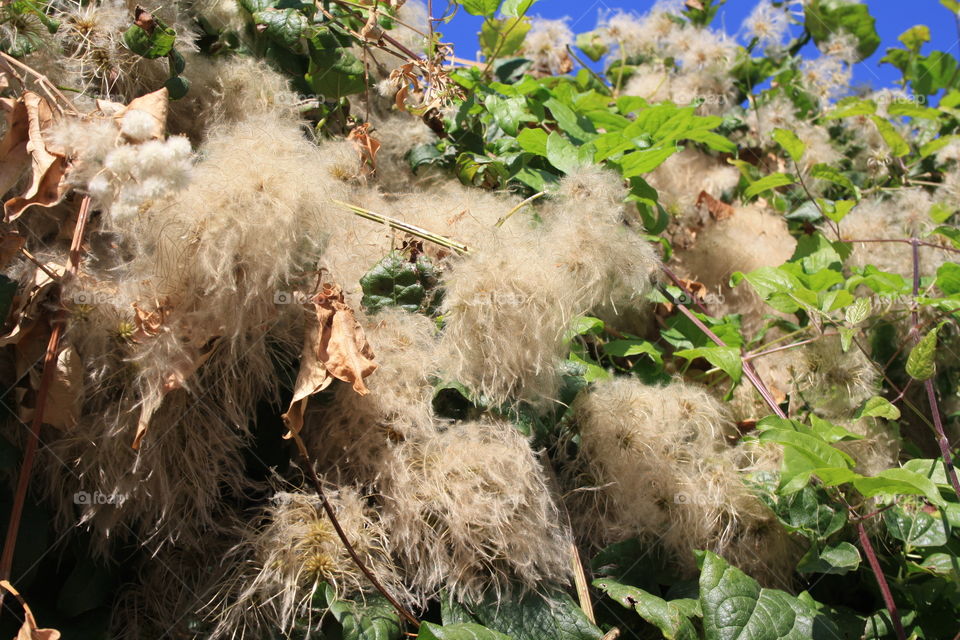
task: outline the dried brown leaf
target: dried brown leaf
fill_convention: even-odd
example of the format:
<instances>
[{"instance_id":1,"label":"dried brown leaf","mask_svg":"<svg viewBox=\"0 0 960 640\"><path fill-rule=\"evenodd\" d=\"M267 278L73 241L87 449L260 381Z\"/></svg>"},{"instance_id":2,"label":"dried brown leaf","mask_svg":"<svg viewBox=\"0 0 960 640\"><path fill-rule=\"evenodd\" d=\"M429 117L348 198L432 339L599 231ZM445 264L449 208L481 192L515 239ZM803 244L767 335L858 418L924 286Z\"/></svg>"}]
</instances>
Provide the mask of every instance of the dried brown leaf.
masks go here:
<instances>
[{"instance_id":1,"label":"dried brown leaf","mask_svg":"<svg viewBox=\"0 0 960 640\"><path fill-rule=\"evenodd\" d=\"M370 127L370 123L364 123L351 130L346 138L352 142L360 157L362 169L366 172L371 174L376 171L376 156L381 146L380 142L369 134Z\"/></svg>"},{"instance_id":2,"label":"dried brown leaf","mask_svg":"<svg viewBox=\"0 0 960 640\"><path fill-rule=\"evenodd\" d=\"M0 587L13 595L20 603L23 609L24 615L24 622L14 640L58 640L61 636L60 632L54 629L44 629L38 628L34 615L24 599L8 580L0 580Z\"/></svg>"},{"instance_id":3,"label":"dried brown leaf","mask_svg":"<svg viewBox=\"0 0 960 640\"><path fill-rule=\"evenodd\" d=\"M383 35L383 30L380 26L378 20L379 19L378 12L375 7L369 10L368 18L365 24L361 29L359 33L363 39L369 42L380 42Z\"/></svg>"},{"instance_id":4,"label":"dried brown leaf","mask_svg":"<svg viewBox=\"0 0 960 640\"><path fill-rule=\"evenodd\" d=\"M0 235L0 269L4 268L12 261L14 257L18 255L25 244L26 240L23 236L21 236L16 232L11 232Z\"/></svg>"},{"instance_id":5,"label":"dried brown leaf","mask_svg":"<svg viewBox=\"0 0 960 640\"><path fill-rule=\"evenodd\" d=\"M117 120L118 124L122 125L122 121L132 111L141 111L152 117L154 123L151 133L151 139L163 139L165 133L169 101L168 91L166 86L158 90L132 100L122 111L114 116Z\"/></svg>"},{"instance_id":6,"label":"dried brown leaf","mask_svg":"<svg viewBox=\"0 0 960 640\"><path fill-rule=\"evenodd\" d=\"M735 208L729 204L723 202L713 197L705 191L701 191L696 202L697 207L705 206L713 219L719 221L732 217L735 213Z\"/></svg>"},{"instance_id":7,"label":"dried brown leaf","mask_svg":"<svg viewBox=\"0 0 960 640\"><path fill-rule=\"evenodd\" d=\"M26 146L29 139L29 121L26 108L22 100L16 100L7 112L7 130L3 139L0 143L0 195L4 194L15 186L28 165L30 157Z\"/></svg>"},{"instance_id":8,"label":"dried brown leaf","mask_svg":"<svg viewBox=\"0 0 960 640\"><path fill-rule=\"evenodd\" d=\"M68 346L59 353L57 357L55 374L44 405L43 422L63 431L71 430L76 424L79 416L83 379L83 365L79 355L73 347ZM41 372L34 367L30 369L30 384L35 391L39 389L41 376ZM20 418L27 424L32 420L34 408L22 406ZM38 341L39 346L44 346L44 341ZM48 337L46 333L41 337Z\"/></svg>"},{"instance_id":9,"label":"dried brown leaf","mask_svg":"<svg viewBox=\"0 0 960 640\"><path fill-rule=\"evenodd\" d=\"M304 416L309 396L319 393L332 383L333 378L319 359L319 350L318 345L321 333L319 323L315 314L311 314L310 318L307 323L304 345L302 351L300 365L292 399L287 412L282 415L285 424L289 431L283 438L290 438L294 434L299 433L303 426Z\"/></svg>"},{"instance_id":10,"label":"dried brown leaf","mask_svg":"<svg viewBox=\"0 0 960 640\"><path fill-rule=\"evenodd\" d=\"M54 113L46 99L32 92L26 92L20 99L26 111L28 126L28 139L26 143L26 150L30 157L32 174L31 182L24 194L7 200L4 204L5 218L7 222L17 219L29 207L34 205L49 207L59 202L68 189L63 180L67 167L67 161L62 154L55 153L48 147L43 135L55 122Z\"/></svg>"},{"instance_id":11,"label":"dried brown leaf","mask_svg":"<svg viewBox=\"0 0 960 640\"><path fill-rule=\"evenodd\" d=\"M305 409L309 397L329 386L333 378L349 383L358 394L366 395L369 391L363 380L377 369L372 350L352 309L344 302L342 290L336 285L325 285L323 290L312 299L313 313L307 323L305 342L293 399L287 412L282 416L290 432L284 436L288 439L302 428Z\"/></svg>"}]
</instances>

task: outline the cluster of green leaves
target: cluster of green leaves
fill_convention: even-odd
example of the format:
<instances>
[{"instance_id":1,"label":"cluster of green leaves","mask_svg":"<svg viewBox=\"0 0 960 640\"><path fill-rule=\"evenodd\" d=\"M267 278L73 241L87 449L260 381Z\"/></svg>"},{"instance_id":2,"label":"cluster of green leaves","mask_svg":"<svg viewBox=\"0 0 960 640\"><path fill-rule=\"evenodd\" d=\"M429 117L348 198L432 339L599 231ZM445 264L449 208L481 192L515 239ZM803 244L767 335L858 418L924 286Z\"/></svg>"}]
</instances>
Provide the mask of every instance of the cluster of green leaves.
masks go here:
<instances>
[{"instance_id":1,"label":"cluster of green leaves","mask_svg":"<svg viewBox=\"0 0 960 640\"><path fill-rule=\"evenodd\" d=\"M570 328L566 383L570 401L593 381L626 374L656 384L678 374L708 383L744 384L742 350L759 348L769 328L799 337L838 333L843 351L862 349L883 365L886 378L900 385L932 378L943 392L957 391L955 366L938 372L937 331L953 334L960 302L960 265L947 261L934 276L921 278L915 296L911 275L849 265L852 245L839 237L837 224L870 194L943 179L936 152L960 137L956 62L946 53L919 54L929 37L926 27L914 27L899 37L906 49L889 49L883 61L898 66L917 99L881 104L855 96L825 106L803 86L797 53L806 42L826 43L835 32L853 35L860 59L870 56L881 44L867 5L831 0L805 2L801 34L785 48L755 57L755 42L742 50L733 72L736 89L759 105L784 97L802 118L830 133L833 144L851 159L863 144L847 125L853 118L877 129L889 159L886 171L866 172L846 158L831 164L808 162L806 142L794 131L776 128L761 143L785 160L777 172L729 142L729 134L747 130L748 106L734 106L722 117L697 115L694 107L621 96L617 88L646 60L610 59L602 76L587 69L559 77L531 77L529 61L515 56L527 27L520 4L478 0L461 4L485 19L487 68L459 69L453 76L468 96L447 121L445 139L413 149L408 157L413 170L432 163L449 168L467 185L530 194L549 190L565 175L589 164L613 169L623 177L647 233L670 251L669 241L658 237L670 220L644 176L686 144L726 159L740 170L740 184L722 200L749 202L761 197L784 216L798 240L795 254L783 265L735 275L731 284L752 287L770 307L769 322L754 336L743 336L738 315L716 318L691 310L691 314L725 343L716 345L689 316L669 312L670 304L690 304L687 293L669 285L653 293L650 300L667 308L657 337L612 332L598 317L577 318ZM909 633L925 638L948 637L960 609L959 504L944 474L943 460L922 455L916 445L903 441L913 458L900 467L866 475L856 470L856 460L835 445L861 438L843 427L818 417L815 406L791 406L791 414L803 419L765 417L749 437L784 448L781 472L747 479L785 527L808 549L796 568L798 579L809 587L798 596L764 588L714 554L702 552L699 583L677 579L649 546L625 540L594 557L595 587L611 598L597 603L599 624L643 637L654 629L666 638L892 638L893 626L858 535L858 524L868 519L882 573L891 587ZM570 414L562 410L539 416L522 408L502 412L547 448ZM453 417L496 410L454 381L438 385L438 403ZM928 212L932 231L920 242L948 242L960 249L954 205L940 201ZM903 301L914 301L926 319L918 346L897 349L890 339L892 327L906 320ZM864 403L850 420L883 420L892 431L901 425L900 409L879 395ZM681 20L696 27L709 24L722 1L687 3ZM608 54L600 32L578 35L579 54L596 62ZM640 614L634 624L609 611L611 600ZM810 179L827 186L811 195ZM937 96L936 106L926 106L925 96Z\"/></svg>"},{"instance_id":2,"label":"cluster of green leaves","mask_svg":"<svg viewBox=\"0 0 960 640\"><path fill-rule=\"evenodd\" d=\"M124 42L131 51L147 59L168 58L170 76L165 83L170 98L175 100L184 97L189 89L189 81L181 75L185 68L185 61L181 54L174 48L177 36L176 31L160 19L137 7L135 14L135 22L124 32Z\"/></svg>"}]
</instances>

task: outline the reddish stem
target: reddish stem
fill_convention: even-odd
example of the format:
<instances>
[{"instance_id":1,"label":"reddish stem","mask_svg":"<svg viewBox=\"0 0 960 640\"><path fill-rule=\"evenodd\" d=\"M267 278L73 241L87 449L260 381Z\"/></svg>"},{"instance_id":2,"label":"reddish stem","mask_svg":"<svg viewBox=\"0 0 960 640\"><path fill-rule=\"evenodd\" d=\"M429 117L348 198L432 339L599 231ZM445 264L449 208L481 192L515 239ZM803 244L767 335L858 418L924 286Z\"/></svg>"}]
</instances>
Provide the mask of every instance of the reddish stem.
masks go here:
<instances>
[{"instance_id":1,"label":"reddish stem","mask_svg":"<svg viewBox=\"0 0 960 640\"><path fill-rule=\"evenodd\" d=\"M56 371L56 362L59 351L59 345L66 319L66 313L62 303L53 320L36 397L36 404L31 424L31 431L26 443L8 528L0 561L0 580L9 580L11 576L14 553L33 464L39 442L39 435L44 415L46 402ZM89 197L84 197L80 207L71 244L67 274L75 275L79 268L80 250L85 227L89 217L90 203ZM4 594L0 592L0 603Z\"/></svg>"},{"instance_id":2,"label":"reddish stem","mask_svg":"<svg viewBox=\"0 0 960 640\"><path fill-rule=\"evenodd\" d=\"M898 640L905 640L906 636L898 610L890 589L878 560L876 553L869 539L862 521L857 523L857 528L859 540L869 564L877 580L885 605L889 612Z\"/></svg>"}]
</instances>

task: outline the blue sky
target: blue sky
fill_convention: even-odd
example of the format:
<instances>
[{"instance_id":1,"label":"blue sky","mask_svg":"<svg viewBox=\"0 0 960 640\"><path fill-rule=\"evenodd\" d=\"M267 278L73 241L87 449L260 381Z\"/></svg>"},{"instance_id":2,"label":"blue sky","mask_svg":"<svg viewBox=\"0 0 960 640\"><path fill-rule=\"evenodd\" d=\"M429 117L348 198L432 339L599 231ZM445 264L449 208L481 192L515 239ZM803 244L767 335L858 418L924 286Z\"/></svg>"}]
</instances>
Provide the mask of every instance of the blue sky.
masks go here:
<instances>
[{"instance_id":1,"label":"blue sky","mask_svg":"<svg viewBox=\"0 0 960 640\"><path fill-rule=\"evenodd\" d=\"M951 13L936 0L866 0L871 12L877 21L877 27L882 43L877 52L870 58L856 65L854 72L854 83L868 84L875 88L889 86L900 77L899 72L891 66L877 64L887 47L898 46L897 36L908 28L917 24L925 24L930 27L932 40L924 50L941 49L960 59L960 48L957 25ZM547 18L569 18L572 29L577 33L594 28L599 12L620 9L644 12L654 4L654 0L539 0L530 13ZM482 20L461 10L450 24L439 26L446 40L454 43L458 57L474 59L477 49L477 34ZM756 0L728 0L718 13L714 26L722 26L730 33L736 33L744 19L756 4ZM439 12L443 2L433 2Z\"/></svg>"}]
</instances>

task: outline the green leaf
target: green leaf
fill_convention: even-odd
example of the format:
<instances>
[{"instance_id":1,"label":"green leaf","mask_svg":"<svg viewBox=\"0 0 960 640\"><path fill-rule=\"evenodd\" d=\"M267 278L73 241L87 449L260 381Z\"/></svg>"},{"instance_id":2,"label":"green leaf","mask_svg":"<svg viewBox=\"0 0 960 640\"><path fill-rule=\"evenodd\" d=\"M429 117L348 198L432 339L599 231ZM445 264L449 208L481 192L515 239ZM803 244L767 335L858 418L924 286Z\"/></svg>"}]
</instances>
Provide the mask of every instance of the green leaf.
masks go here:
<instances>
[{"instance_id":1,"label":"green leaf","mask_svg":"<svg viewBox=\"0 0 960 640\"><path fill-rule=\"evenodd\" d=\"M305 79L314 91L329 101L364 91L366 87L365 69L363 63L355 56L340 45L329 28L323 27L311 39L309 45L309 58L308 71L305 75Z\"/></svg>"},{"instance_id":2,"label":"green leaf","mask_svg":"<svg viewBox=\"0 0 960 640\"><path fill-rule=\"evenodd\" d=\"M910 150L909 144L896 129L892 123L886 119L876 116L870 117L877 127L881 135L888 146L893 157L901 157L909 154Z\"/></svg>"},{"instance_id":3,"label":"green leaf","mask_svg":"<svg viewBox=\"0 0 960 640\"><path fill-rule=\"evenodd\" d=\"M923 145L920 149L920 157L925 158L945 147L951 143L960 139L960 135L949 135L945 136L941 136Z\"/></svg>"},{"instance_id":4,"label":"green leaf","mask_svg":"<svg viewBox=\"0 0 960 640\"><path fill-rule=\"evenodd\" d=\"M423 255L417 257L416 261L411 261L396 250L388 254L359 280L364 295L360 303L372 314L386 307L395 306L408 311L415 312L419 310L427 299L427 290L437 285L437 277L430 259Z\"/></svg>"},{"instance_id":5,"label":"green leaf","mask_svg":"<svg viewBox=\"0 0 960 640\"><path fill-rule=\"evenodd\" d=\"M711 346L677 351L674 355L690 360L698 358L704 358L714 366L722 370L735 382L739 382L742 375L742 362L740 348L728 346Z\"/></svg>"},{"instance_id":6,"label":"green leaf","mask_svg":"<svg viewBox=\"0 0 960 640\"><path fill-rule=\"evenodd\" d=\"M270 8L253 14L253 21L263 32L267 37L289 50L295 51L301 48L303 35L309 24L307 18L299 11L293 8L283 9L274 9Z\"/></svg>"},{"instance_id":7,"label":"green leaf","mask_svg":"<svg viewBox=\"0 0 960 640\"><path fill-rule=\"evenodd\" d=\"M898 38L908 49L915 53L919 53L922 45L930 41L930 29L925 25L917 25L903 32Z\"/></svg>"},{"instance_id":8,"label":"green leaf","mask_svg":"<svg viewBox=\"0 0 960 640\"><path fill-rule=\"evenodd\" d=\"M840 637L836 627L829 619L808 603L783 591L763 588L754 580L711 551L698 552L701 565L700 586L700 600L703 613L703 624L706 640L817 640Z\"/></svg>"},{"instance_id":9,"label":"green leaf","mask_svg":"<svg viewBox=\"0 0 960 640\"><path fill-rule=\"evenodd\" d=\"M860 191L850 179L838 170L826 164L819 163L815 165L811 170L812 177L828 181L838 185L849 191L855 196L856 200L860 200Z\"/></svg>"},{"instance_id":10,"label":"green leaf","mask_svg":"<svg viewBox=\"0 0 960 640\"><path fill-rule=\"evenodd\" d=\"M861 297L856 299L852 305L845 310L845 322L851 326L855 326L866 320L869 315L872 308L871 298Z\"/></svg>"},{"instance_id":11,"label":"green leaf","mask_svg":"<svg viewBox=\"0 0 960 640\"><path fill-rule=\"evenodd\" d=\"M164 84L168 92L168 98L171 100L178 100L186 96L189 91L190 85L189 81L186 77L178 75L167 79Z\"/></svg>"},{"instance_id":12,"label":"green leaf","mask_svg":"<svg viewBox=\"0 0 960 640\"><path fill-rule=\"evenodd\" d=\"M899 419L901 414L899 409L884 398L879 396L874 396L866 401L856 415L857 420L867 417L877 417L892 420Z\"/></svg>"},{"instance_id":13,"label":"green leaf","mask_svg":"<svg viewBox=\"0 0 960 640\"><path fill-rule=\"evenodd\" d=\"M662 633L664 638L668 640L698 640L698 635L695 628L683 610L675 604L653 595L641 589L621 584L608 578L601 578L594 581L593 585L626 608L635 610L643 619L657 627Z\"/></svg>"},{"instance_id":14,"label":"green leaf","mask_svg":"<svg viewBox=\"0 0 960 640\"><path fill-rule=\"evenodd\" d=\"M130 26L124 33L124 43L131 51L147 59L154 59L166 56L172 51L176 38L176 32L157 17L152 18L152 31L135 24Z\"/></svg>"},{"instance_id":15,"label":"green leaf","mask_svg":"<svg viewBox=\"0 0 960 640\"><path fill-rule=\"evenodd\" d=\"M771 137L786 151L793 161L799 163L806 149L806 145L799 139L793 131L780 128L775 128Z\"/></svg>"},{"instance_id":16,"label":"green leaf","mask_svg":"<svg viewBox=\"0 0 960 640\"><path fill-rule=\"evenodd\" d=\"M946 296L954 296L960 293L960 264L953 262L946 262L937 269L936 285Z\"/></svg>"},{"instance_id":17,"label":"green leaf","mask_svg":"<svg viewBox=\"0 0 960 640\"><path fill-rule=\"evenodd\" d=\"M933 507L911 503L897 504L884 512L884 521L888 533L893 537L906 543L912 547L936 547L946 544L949 534L949 530L939 510Z\"/></svg>"},{"instance_id":18,"label":"green leaf","mask_svg":"<svg viewBox=\"0 0 960 640\"><path fill-rule=\"evenodd\" d=\"M546 594L547 598L536 593L528 593L520 597L499 598L494 594L487 594L481 602L469 605L453 603L447 596L441 598L442 616L444 624L473 622L507 635L516 640L543 640L547 639L570 640L598 640L604 635L586 616L576 603L565 592L555 591Z\"/></svg>"},{"instance_id":19,"label":"green leaf","mask_svg":"<svg viewBox=\"0 0 960 640\"><path fill-rule=\"evenodd\" d=\"M802 574L816 573L841 575L857 569L861 561L860 553L855 546L848 542L843 541L833 545L828 545L821 550L816 544L812 545L808 551L800 561L797 567L797 571Z\"/></svg>"},{"instance_id":20,"label":"green leaf","mask_svg":"<svg viewBox=\"0 0 960 640\"><path fill-rule=\"evenodd\" d=\"M500 0L459 0L460 3L469 14L487 17L492 17L496 12L500 4Z\"/></svg>"},{"instance_id":21,"label":"green leaf","mask_svg":"<svg viewBox=\"0 0 960 640\"><path fill-rule=\"evenodd\" d=\"M365 604L346 600L339 600L334 589L328 585L324 585L325 592L330 612L343 628L342 640L400 640L403 636L399 617L392 605L380 594L365 595Z\"/></svg>"},{"instance_id":22,"label":"green leaf","mask_svg":"<svg viewBox=\"0 0 960 640\"><path fill-rule=\"evenodd\" d=\"M522 97L517 96L511 97L502 97L495 95L491 95L486 98L484 104L494 120L504 132L511 136L516 136L520 122L536 122L536 118L526 110L526 100Z\"/></svg>"},{"instance_id":23,"label":"green leaf","mask_svg":"<svg viewBox=\"0 0 960 640\"><path fill-rule=\"evenodd\" d=\"M516 139L523 150L536 155L545 157L547 154L547 141L548 137L547 132L540 128L527 128L520 131Z\"/></svg>"},{"instance_id":24,"label":"green leaf","mask_svg":"<svg viewBox=\"0 0 960 640\"><path fill-rule=\"evenodd\" d=\"M607 53L608 49L604 36L599 32L595 30L593 31L578 34L576 38L576 45L592 62L597 62Z\"/></svg>"},{"instance_id":25,"label":"green leaf","mask_svg":"<svg viewBox=\"0 0 960 640\"><path fill-rule=\"evenodd\" d=\"M548 135L546 147L546 157L551 164L565 174L571 173L583 166L590 163L593 153L588 149L576 146L560 133L554 131ZM581 149L586 152L581 154Z\"/></svg>"},{"instance_id":26,"label":"green leaf","mask_svg":"<svg viewBox=\"0 0 960 640\"><path fill-rule=\"evenodd\" d=\"M861 60L872 55L881 42L875 28L875 20L870 14L866 4L858 4L841 0L811 0L804 5L805 25L817 45L824 44L837 33L845 31L857 38L857 51Z\"/></svg>"},{"instance_id":27,"label":"green leaf","mask_svg":"<svg viewBox=\"0 0 960 640\"><path fill-rule=\"evenodd\" d=\"M603 345L603 350L606 355L618 357L628 357L636 355L648 355L657 365L663 365L662 353L652 343L642 340L635 340L623 339L621 340L613 340Z\"/></svg>"},{"instance_id":28,"label":"green leaf","mask_svg":"<svg viewBox=\"0 0 960 640\"><path fill-rule=\"evenodd\" d=\"M524 18L486 19L481 26L480 39L481 51L486 58L496 58L510 56L518 51L531 27L530 19Z\"/></svg>"},{"instance_id":29,"label":"green leaf","mask_svg":"<svg viewBox=\"0 0 960 640\"><path fill-rule=\"evenodd\" d=\"M924 381L930 379L935 374L936 366L935 360L937 344L937 338L938 328L934 328L916 344L910 352L906 366L906 372L913 378L920 381Z\"/></svg>"},{"instance_id":30,"label":"green leaf","mask_svg":"<svg viewBox=\"0 0 960 640\"><path fill-rule=\"evenodd\" d=\"M796 181L794 177L790 175L782 173L773 173L751 184L744 192L744 198L750 198L766 191L783 186L794 184Z\"/></svg>"},{"instance_id":31,"label":"green leaf","mask_svg":"<svg viewBox=\"0 0 960 640\"><path fill-rule=\"evenodd\" d=\"M599 335L604 331L605 327L604 321L598 318L589 316L579 316L573 320L566 334L566 340L569 340L578 335Z\"/></svg>"},{"instance_id":32,"label":"green leaf","mask_svg":"<svg viewBox=\"0 0 960 640\"><path fill-rule=\"evenodd\" d=\"M648 173L658 167L668 158L680 150L676 146L671 144L669 147L661 148L657 148L633 152L626 155L621 159L620 164L624 178L629 178Z\"/></svg>"},{"instance_id":33,"label":"green leaf","mask_svg":"<svg viewBox=\"0 0 960 640\"><path fill-rule=\"evenodd\" d=\"M505 0L501 8L501 13L507 17L519 17L525 15L533 4L534 4L539 0Z\"/></svg>"},{"instance_id":34,"label":"green leaf","mask_svg":"<svg viewBox=\"0 0 960 640\"><path fill-rule=\"evenodd\" d=\"M418 640L513 640L508 636L474 623L460 623L442 626L437 625L424 621L419 628Z\"/></svg>"},{"instance_id":35,"label":"green leaf","mask_svg":"<svg viewBox=\"0 0 960 640\"><path fill-rule=\"evenodd\" d=\"M940 506L945 504L934 482L922 474L903 468L893 468L881 472L873 477L862 477L855 479L853 483L857 490L866 497L881 495L893 496L898 495L916 495L923 496L933 504Z\"/></svg>"}]
</instances>

